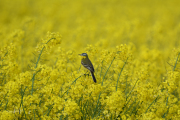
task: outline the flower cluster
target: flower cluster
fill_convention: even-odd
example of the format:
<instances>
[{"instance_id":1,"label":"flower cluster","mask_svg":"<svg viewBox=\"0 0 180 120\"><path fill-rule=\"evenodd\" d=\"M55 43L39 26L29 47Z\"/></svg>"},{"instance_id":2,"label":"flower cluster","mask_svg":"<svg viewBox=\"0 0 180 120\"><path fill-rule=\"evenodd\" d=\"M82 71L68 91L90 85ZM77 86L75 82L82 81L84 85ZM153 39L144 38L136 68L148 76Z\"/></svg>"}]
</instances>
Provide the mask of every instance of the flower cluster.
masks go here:
<instances>
[{"instance_id":1,"label":"flower cluster","mask_svg":"<svg viewBox=\"0 0 180 120\"><path fill-rule=\"evenodd\" d=\"M3 0L0 5L0 27L0 99L0 120L29 119L55 120L64 119L88 119L99 120L104 119L137 120L155 119L159 120L180 119L180 46L179 35L180 31L179 14L179 0L164 1L148 0L145 2L141 0L122 1L118 0L109 1L105 0L95 0L87 1L81 0L59 1L55 0L47 1L38 1L10 0ZM95 83L92 79L91 73L81 65L81 53L87 53L90 60L94 68L94 72L97 82Z\"/></svg>"}]
</instances>

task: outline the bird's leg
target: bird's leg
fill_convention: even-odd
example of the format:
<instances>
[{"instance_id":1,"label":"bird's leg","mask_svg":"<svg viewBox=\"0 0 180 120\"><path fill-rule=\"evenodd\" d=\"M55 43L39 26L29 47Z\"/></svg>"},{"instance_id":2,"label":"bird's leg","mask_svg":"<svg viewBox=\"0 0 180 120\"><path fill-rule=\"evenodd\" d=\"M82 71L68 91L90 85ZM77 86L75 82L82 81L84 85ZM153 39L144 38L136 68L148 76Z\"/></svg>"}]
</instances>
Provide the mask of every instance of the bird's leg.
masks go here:
<instances>
[{"instance_id":1,"label":"bird's leg","mask_svg":"<svg viewBox=\"0 0 180 120\"><path fill-rule=\"evenodd\" d=\"M86 75L90 76L90 74L87 74L87 71L84 75L86 78Z\"/></svg>"}]
</instances>

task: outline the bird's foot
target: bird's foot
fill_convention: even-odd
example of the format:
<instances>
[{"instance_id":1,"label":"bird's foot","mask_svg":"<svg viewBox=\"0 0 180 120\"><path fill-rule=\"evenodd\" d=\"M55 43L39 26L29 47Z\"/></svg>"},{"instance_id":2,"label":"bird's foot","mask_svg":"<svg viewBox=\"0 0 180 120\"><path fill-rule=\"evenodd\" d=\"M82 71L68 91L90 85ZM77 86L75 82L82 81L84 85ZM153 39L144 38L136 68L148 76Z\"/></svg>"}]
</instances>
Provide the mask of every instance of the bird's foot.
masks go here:
<instances>
[{"instance_id":1,"label":"bird's foot","mask_svg":"<svg viewBox=\"0 0 180 120\"><path fill-rule=\"evenodd\" d=\"M84 74L85 78L87 76L90 76L90 74Z\"/></svg>"}]
</instances>

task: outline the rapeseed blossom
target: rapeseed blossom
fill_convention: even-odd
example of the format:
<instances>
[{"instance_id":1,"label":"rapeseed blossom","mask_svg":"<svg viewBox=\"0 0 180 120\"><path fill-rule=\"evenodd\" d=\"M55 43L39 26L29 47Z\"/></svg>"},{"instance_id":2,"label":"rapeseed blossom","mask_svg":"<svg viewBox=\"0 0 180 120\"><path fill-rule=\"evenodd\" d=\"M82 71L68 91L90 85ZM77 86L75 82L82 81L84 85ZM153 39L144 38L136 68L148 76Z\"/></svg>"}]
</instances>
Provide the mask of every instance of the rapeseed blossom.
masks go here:
<instances>
[{"instance_id":1,"label":"rapeseed blossom","mask_svg":"<svg viewBox=\"0 0 180 120\"><path fill-rule=\"evenodd\" d=\"M8 0L1 1L0 8L0 71L0 120L29 119L40 119L44 120L59 119L99 119L142 120L151 120L180 119L180 85L180 44L179 35L180 31L179 10L180 0L165 1L149 0L145 2L141 0L135 0L123 1L115 0L111 1L103 0L99 1L95 0L87 1L81 0L73 1L53 0L49 1L47 0L31 1L15 0L13 1ZM94 67L97 83L94 83L90 74L81 64L81 60L80 53L87 53Z\"/></svg>"}]
</instances>

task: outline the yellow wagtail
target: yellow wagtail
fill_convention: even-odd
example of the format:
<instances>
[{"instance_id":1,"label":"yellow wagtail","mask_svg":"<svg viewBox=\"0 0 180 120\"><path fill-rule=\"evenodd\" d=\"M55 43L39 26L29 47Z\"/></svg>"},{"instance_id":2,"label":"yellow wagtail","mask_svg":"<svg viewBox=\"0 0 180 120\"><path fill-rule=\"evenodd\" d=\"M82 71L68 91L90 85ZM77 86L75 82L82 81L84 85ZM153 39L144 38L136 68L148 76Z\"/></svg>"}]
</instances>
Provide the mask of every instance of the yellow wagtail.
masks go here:
<instances>
[{"instance_id":1,"label":"yellow wagtail","mask_svg":"<svg viewBox=\"0 0 180 120\"><path fill-rule=\"evenodd\" d=\"M83 54L78 54L82 56L81 64L91 72L91 76L92 76L94 82L96 83L96 79L94 75L94 71L95 73L94 68L90 60L89 59L87 54L85 53L81 53Z\"/></svg>"}]
</instances>

